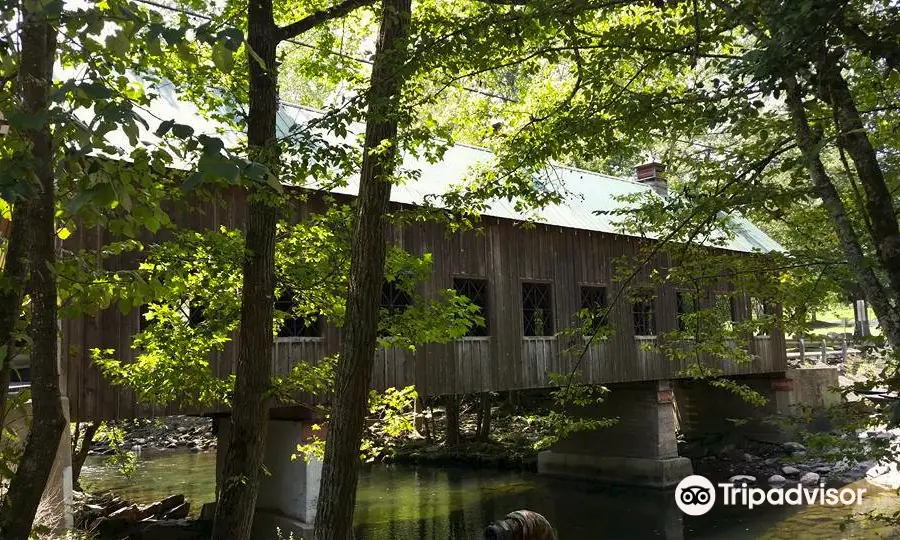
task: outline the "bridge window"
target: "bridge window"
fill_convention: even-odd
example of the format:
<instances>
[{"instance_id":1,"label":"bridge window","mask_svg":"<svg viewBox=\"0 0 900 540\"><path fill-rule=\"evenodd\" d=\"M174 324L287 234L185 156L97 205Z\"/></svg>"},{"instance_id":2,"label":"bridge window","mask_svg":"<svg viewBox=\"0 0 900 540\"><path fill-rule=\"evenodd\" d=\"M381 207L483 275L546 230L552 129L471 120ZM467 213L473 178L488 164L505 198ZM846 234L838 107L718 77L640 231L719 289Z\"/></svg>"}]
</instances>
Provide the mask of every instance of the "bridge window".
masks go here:
<instances>
[{"instance_id":1,"label":"bridge window","mask_svg":"<svg viewBox=\"0 0 900 540\"><path fill-rule=\"evenodd\" d=\"M772 316L776 314L777 306L772 302L768 300L755 297L751 297L750 301L751 307L751 319L756 320L762 319L768 316Z\"/></svg>"},{"instance_id":2,"label":"bridge window","mask_svg":"<svg viewBox=\"0 0 900 540\"><path fill-rule=\"evenodd\" d=\"M580 290L581 298L581 316L583 323L583 330L586 335L593 335L602 327L607 325L608 321L607 313L608 309L607 300L607 292L606 287L598 286L581 286Z\"/></svg>"},{"instance_id":3,"label":"bridge window","mask_svg":"<svg viewBox=\"0 0 900 540\"><path fill-rule=\"evenodd\" d=\"M204 313L204 308L203 304L196 301L184 300L177 306L175 315L190 327L195 327L203 323L206 319ZM149 320L146 318L150 311L150 304L141 304L138 309L138 332L144 332L157 322L156 318Z\"/></svg>"},{"instance_id":4,"label":"bridge window","mask_svg":"<svg viewBox=\"0 0 900 540\"><path fill-rule=\"evenodd\" d=\"M718 294L715 298L715 318L716 322L727 331L731 331L734 327L733 323L737 321L737 305L735 297L725 294Z\"/></svg>"},{"instance_id":5,"label":"bridge window","mask_svg":"<svg viewBox=\"0 0 900 540\"><path fill-rule=\"evenodd\" d=\"M409 294L398 286L396 282L392 281L385 281L382 287L382 294L381 307L385 309L391 314L396 314L401 313L407 309L411 304L411 299Z\"/></svg>"},{"instance_id":6,"label":"bridge window","mask_svg":"<svg viewBox=\"0 0 900 540\"><path fill-rule=\"evenodd\" d=\"M278 338L297 337L323 337L322 316L307 317L294 315L295 310L297 305L294 293L288 290L282 293L275 303L276 310L285 314L282 325L280 327L277 334Z\"/></svg>"},{"instance_id":7,"label":"bridge window","mask_svg":"<svg viewBox=\"0 0 900 540\"><path fill-rule=\"evenodd\" d=\"M190 327L195 327L206 321L203 305L196 302L188 304L187 311L187 322Z\"/></svg>"},{"instance_id":8,"label":"bridge window","mask_svg":"<svg viewBox=\"0 0 900 540\"><path fill-rule=\"evenodd\" d=\"M466 335L468 337L480 337L489 335L488 288L488 283L486 279L455 278L453 280L455 290L457 294L467 297L471 302L479 308L479 315L484 319L483 324L471 326Z\"/></svg>"},{"instance_id":9,"label":"bridge window","mask_svg":"<svg viewBox=\"0 0 900 540\"><path fill-rule=\"evenodd\" d=\"M773 302L767 299L763 299L755 297L750 297L750 314L751 320L756 321L760 323L760 336L768 336L771 325L771 319L777 312L777 305Z\"/></svg>"},{"instance_id":10,"label":"bridge window","mask_svg":"<svg viewBox=\"0 0 900 540\"><path fill-rule=\"evenodd\" d=\"M655 336L657 332L656 325L656 316L655 312L654 299L650 297L645 297L641 298L635 298L632 303L633 310L634 336Z\"/></svg>"},{"instance_id":11,"label":"bridge window","mask_svg":"<svg viewBox=\"0 0 900 540\"><path fill-rule=\"evenodd\" d=\"M689 328L689 323L690 315L698 311L698 303L695 295L688 292L676 291L676 302L678 331L685 332L690 330L694 330L697 328Z\"/></svg>"},{"instance_id":12,"label":"bridge window","mask_svg":"<svg viewBox=\"0 0 900 540\"><path fill-rule=\"evenodd\" d=\"M524 336L552 336L554 332L551 285L542 283L522 283L522 290Z\"/></svg>"}]
</instances>

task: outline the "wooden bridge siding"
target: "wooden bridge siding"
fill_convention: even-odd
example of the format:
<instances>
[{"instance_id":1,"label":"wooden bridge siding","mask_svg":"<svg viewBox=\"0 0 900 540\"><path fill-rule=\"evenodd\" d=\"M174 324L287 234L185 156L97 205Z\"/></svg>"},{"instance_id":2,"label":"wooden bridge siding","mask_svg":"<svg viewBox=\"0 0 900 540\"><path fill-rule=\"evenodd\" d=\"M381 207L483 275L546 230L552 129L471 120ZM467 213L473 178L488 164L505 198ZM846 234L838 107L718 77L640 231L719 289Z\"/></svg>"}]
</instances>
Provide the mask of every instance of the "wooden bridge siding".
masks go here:
<instances>
[{"instance_id":1,"label":"wooden bridge siding","mask_svg":"<svg viewBox=\"0 0 900 540\"><path fill-rule=\"evenodd\" d=\"M672 377L675 368L666 360L642 350L633 335L631 308L625 297L618 299L608 318L617 331L607 342L593 345L579 362L582 337L524 338L522 334L521 286L523 281L550 282L553 298L555 331L573 322L580 307L580 284L606 286L608 301L614 300L620 289L613 282L612 261L621 256L632 255L640 248L640 239L542 225L526 226L506 220L485 217L483 230L448 235L440 224L420 223L391 232L390 239L415 254L432 253L434 276L420 287L429 296L452 286L454 276L487 279L491 337L417 347L415 353L399 349L378 350L372 378L373 388L416 384L421 395L441 395L547 386L547 371L565 373L578 366L588 383L623 382ZM123 318L115 307L94 318L66 322L64 341L79 351L70 352L68 380L73 409L79 418L112 418L144 413L133 401L101 379L87 352L92 346L118 347L126 361L134 358L129 341L138 328L138 310ZM244 216L243 195L235 189L227 195L225 204L203 202L198 209L175 214L178 225L201 229L241 226ZM288 369L297 359L316 358L339 352L340 330L326 323L324 337L313 344L279 346L275 360L278 373ZM675 326L675 290L664 286L656 299L657 330L666 332ZM762 359L759 366L725 368L728 374L783 370L784 358L759 344L755 349ZM234 371L237 355L236 340L210 359L213 373L222 377ZM98 247L101 240L94 229L80 229L72 240L81 246ZM639 281L647 279L651 268L666 268L668 260L660 254L635 277ZM784 346L783 336L775 335L768 339L771 347ZM298 206L298 217L306 215L313 202ZM747 304L739 302L739 311Z\"/></svg>"}]
</instances>

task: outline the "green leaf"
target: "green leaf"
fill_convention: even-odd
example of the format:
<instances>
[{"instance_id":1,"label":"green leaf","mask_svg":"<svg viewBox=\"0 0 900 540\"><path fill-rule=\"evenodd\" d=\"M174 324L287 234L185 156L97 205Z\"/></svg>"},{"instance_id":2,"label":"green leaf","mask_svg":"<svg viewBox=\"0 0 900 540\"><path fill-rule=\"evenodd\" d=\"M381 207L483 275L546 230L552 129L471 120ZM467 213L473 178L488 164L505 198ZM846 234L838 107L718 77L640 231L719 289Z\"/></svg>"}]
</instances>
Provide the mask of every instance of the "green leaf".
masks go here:
<instances>
[{"instance_id":1,"label":"green leaf","mask_svg":"<svg viewBox=\"0 0 900 540\"><path fill-rule=\"evenodd\" d=\"M83 91L87 96L96 100L105 99L109 99L113 94L111 90L107 86L97 82L93 82L81 85L78 88Z\"/></svg>"},{"instance_id":2,"label":"green leaf","mask_svg":"<svg viewBox=\"0 0 900 540\"><path fill-rule=\"evenodd\" d=\"M175 120L166 120L161 122L156 131L155 130L155 135L159 137L165 136L175 125Z\"/></svg>"},{"instance_id":3,"label":"green leaf","mask_svg":"<svg viewBox=\"0 0 900 540\"><path fill-rule=\"evenodd\" d=\"M203 147L204 154L217 155L224 149L224 143L219 137L213 137L203 134L197 137L199 142Z\"/></svg>"},{"instance_id":4,"label":"green leaf","mask_svg":"<svg viewBox=\"0 0 900 540\"><path fill-rule=\"evenodd\" d=\"M181 186L182 191L190 191L196 188L204 182L204 176L198 170L189 176Z\"/></svg>"},{"instance_id":5,"label":"green leaf","mask_svg":"<svg viewBox=\"0 0 900 540\"><path fill-rule=\"evenodd\" d=\"M71 200L66 205L66 211L71 214L76 214L87 204L94 198L94 192L90 190L85 190L80 192Z\"/></svg>"},{"instance_id":6,"label":"green leaf","mask_svg":"<svg viewBox=\"0 0 900 540\"><path fill-rule=\"evenodd\" d=\"M233 52L236 52L244 41L244 35L243 31L235 27L229 27L219 32L219 40Z\"/></svg>"},{"instance_id":7,"label":"green leaf","mask_svg":"<svg viewBox=\"0 0 900 540\"><path fill-rule=\"evenodd\" d=\"M268 174L266 177L266 184L275 190L279 194L283 193L284 189L282 185L274 175Z\"/></svg>"},{"instance_id":8,"label":"green leaf","mask_svg":"<svg viewBox=\"0 0 900 540\"><path fill-rule=\"evenodd\" d=\"M233 51L223 42L219 41L213 46L212 53L212 61L217 68L224 73L230 73L234 66Z\"/></svg>"},{"instance_id":9,"label":"green leaf","mask_svg":"<svg viewBox=\"0 0 900 540\"><path fill-rule=\"evenodd\" d=\"M115 55L121 58L127 57L130 49L130 41L124 31L119 31L106 37L105 42L106 48Z\"/></svg>"},{"instance_id":10,"label":"green leaf","mask_svg":"<svg viewBox=\"0 0 900 540\"><path fill-rule=\"evenodd\" d=\"M268 175L268 169L264 165L254 162L249 164L244 168L243 173L244 176L249 179L258 182L262 182L266 175Z\"/></svg>"},{"instance_id":11,"label":"green leaf","mask_svg":"<svg viewBox=\"0 0 900 540\"><path fill-rule=\"evenodd\" d=\"M187 125L174 123L171 128L172 133L177 137L182 138L186 138L191 137L194 133L194 128Z\"/></svg>"}]
</instances>

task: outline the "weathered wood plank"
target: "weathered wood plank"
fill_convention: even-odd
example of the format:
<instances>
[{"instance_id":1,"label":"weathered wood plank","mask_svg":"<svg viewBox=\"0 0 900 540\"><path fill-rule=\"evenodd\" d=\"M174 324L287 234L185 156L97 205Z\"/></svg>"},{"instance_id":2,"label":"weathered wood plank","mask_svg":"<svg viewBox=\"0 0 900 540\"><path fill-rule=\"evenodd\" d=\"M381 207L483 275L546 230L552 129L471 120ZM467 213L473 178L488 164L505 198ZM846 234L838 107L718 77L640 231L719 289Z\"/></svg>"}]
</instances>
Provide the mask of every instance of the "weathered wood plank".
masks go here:
<instances>
[{"instance_id":1,"label":"weathered wood plank","mask_svg":"<svg viewBox=\"0 0 900 540\"><path fill-rule=\"evenodd\" d=\"M547 386L547 372L568 373L577 366L584 372L584 380L600 384L672 377L680 368L652 352L642 350L634 337L631 305L622 297L610 308L609 322L617 331L608 341L593 344L579 360L583 345L581 337L524 338L522 324L522 281L535 280L551 284L554 328L558 331L577 322L576 314L580 307L580 286L605 284L609 302L615 298L619 286L613 282L612 261L621 256L634 254L643 241L620 236L537 224L527 229L509 220L483 218L481 230L447 235L441 223L414 223L391 229L389 239L415 254L432 253L434 275L419 289L427 297L452 286L453 275L487 279L490 338L464 340L451 344L428 344L419 346L415 354L401 349L378 350L371 382L376 387L416 385L421 395L441 395ZM112 418L123 415L144 414L145 408L135 406L130 392L110 387L90 362L90 347L116 347L125 358L131 359L130 338L137 331L138 319L126 320L115 310L106 310L96 320L86 317L63 324L63 341L70 367L67 379L74 418ZM173 204L174 222L201 228L243 226L246 211L245 196L241 190L230 190L217 202L206 201L197 205ZM280 342L273 356L273 368L282 375L299 362L316 362L340 349L341 331L326 320L323 339ZM709 360L731 374L740 374L782 371L786 364L784 336L774 331L770 337L753 339L752 349L759 359L750 366L738 366L726 361ZM676 327L674 289L666 285L657 292L657 324L660 332ZM237 349L234 340L209 359L214 375L224 378L235 369ZM83 228L69 241L92 250L111 239L96 229ZM315 198L299 206L294 216L297 220L325 207L325 203ZM639 279L645 279L653 267L666 267L669 258L662 253L641 269ZM749 311L747 297L738 298L738 310L743 318ZM134 263L120 258L108 261L111 266ZM170 237L171 232L162 232L155 240Z\"/></svg>"}]
</instances>

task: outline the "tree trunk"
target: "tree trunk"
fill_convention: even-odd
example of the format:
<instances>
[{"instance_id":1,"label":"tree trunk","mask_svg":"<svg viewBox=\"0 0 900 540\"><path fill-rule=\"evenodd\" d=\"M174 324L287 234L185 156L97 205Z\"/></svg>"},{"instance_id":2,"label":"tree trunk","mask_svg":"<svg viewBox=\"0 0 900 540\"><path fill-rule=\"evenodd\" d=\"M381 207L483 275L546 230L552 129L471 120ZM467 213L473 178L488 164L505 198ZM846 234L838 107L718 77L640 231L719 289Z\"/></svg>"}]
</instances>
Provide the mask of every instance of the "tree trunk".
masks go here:
<instances>
[{"instance_id":1,"label":"tree trunk","mask_svg":"<svg viewBox=\"0 0 900 540\"><path fill-rule=\"evenodd\" d=\"M6 286L0 293L0 344L5 344L6 348L0 364L0 415L5 415L9 384L11 379L12 361L17 352L13 333L20 318L28 270L28 258L31 247L31 214L32 201L23 200L16 203L13 212L3 277Z\"/></svg>"},{"instance_id":2,"label":"tree trunk","mask_svg":"<svg viewBox=\"0 0 900 540\"><path fill-rule=\"evenodd\" d=\"M786 100L795 128L795 138L806 162L813 185L821 199L838 236L839 242L850 267L859 280L860 286L869 300L881 324L885 337L895 347L900 346L900 319L887 293L864 255L856 232L850 219L847 215L842 201L821 160L817 143L812 134L804 106L802 92L794 75L788 75L783 78L786 91Z\"/></svg>"},{"instance_id":3,"label":"tree trunk","mask_svg":"<svg viewBox=\"0 0 900 540\"><path fill-rule=\"evenodd\" d=\"M865 208L871 227L872 240L895 299L900 295L900 229L894 209L890 190L887 185L875 150L871 143L848 86L842 75L836 58L831 54L817 64L824 87L822 92L824 100L833 108L840 133L837 138L838 145L846 150L854 164L866 197Z\"/></svg>"},{"instance_id":4,"label":"tree trunk","mask_svg":"<svg viewBox=\"0 0 900 540\"><path fill-rule=\"evenodd\" d=\"M91 448L96 433L100 425L100 421L94 421L85 427L82 434L79 425L76 425L75 432L72 443L72 482L75 489L81 491L79 481L81 471ZM77 445L80 439L80 446Z\"/></svg>"},{"instance_id":5,"label":"tree trunk","mask_svg":"<svg viewBox=\"0 0 900 540\"><path fill-rule=\"evenodd\" d=\"M62 433L67 423L62 409L57 362L57 292L54 270L56 250L55 217L55 183L53 167L53 144L49 123L26 133L30 143L33 170L38 180L40 191L33 208L30 222L33 238L30 262L31 271L29 285L32 301L30 333L33 343L31 353L31 390L33 418L30 431L0 512L0 538L25 540L29 536L38 506L52 469ZM22 62L19 70L24 109L33 115L47 110L56 48L56 32L46 20L47 11L37 14L30 13L26 3L23 12L24 24L21 35Z\"/></svg>"},{"instance_id":6,"label":"tree trunk","mask_svg":"<svg viewBox=\"0 0 900 540\"><path fill-rule=\"evenodd\" d=\"M369 381L373 367L386 248L387 211L397 156L397 121L401 89L406 77L406 44L411 13L411 0L382 0L381 21L368 94L367 122L356 212L351 239L349 285L342 348L336 371L336 385L328 431L314 536L317 540L347 540L351 538L359 465L359 450L366 410Z\"/></svg>"},{"instance_id":7,"label":"tree trunk","mask_svg":"<svg viewBox=\"0 0 900 540\"><path fill-rule=\"evenodd\" d=\"M445 443L448 446L455 446L459 444L460 424L460 414L459 401L457 396L453 395L445 398L445 420L446 424Z\"/></svg>"},{"instance_id":8,"label":"tree trunk","mask_svg":"<svg viewBox=\"0 0 900 540\"><path fill-rule=\"evenodd\" d=\"M212 536L213 540L245 540L249 538L263 464L270 400L275 273L274 261L276 224L278 216L277 198L274 192L263 185L250 188L245 234L246 253L243 265L242 300L238 360L230 430ZM248 44L262 62L252 57L248 58L250 75L248 131L248 145L251 159L266 165L277 178L279 158L276 136L276 117L278 109L275 29L272 0L251 0L248 7Z\"/></svg>"}]
</instances>

